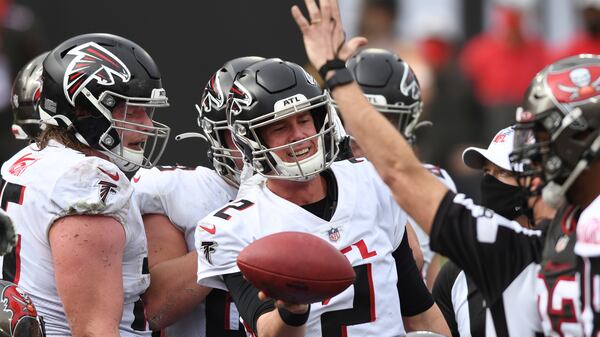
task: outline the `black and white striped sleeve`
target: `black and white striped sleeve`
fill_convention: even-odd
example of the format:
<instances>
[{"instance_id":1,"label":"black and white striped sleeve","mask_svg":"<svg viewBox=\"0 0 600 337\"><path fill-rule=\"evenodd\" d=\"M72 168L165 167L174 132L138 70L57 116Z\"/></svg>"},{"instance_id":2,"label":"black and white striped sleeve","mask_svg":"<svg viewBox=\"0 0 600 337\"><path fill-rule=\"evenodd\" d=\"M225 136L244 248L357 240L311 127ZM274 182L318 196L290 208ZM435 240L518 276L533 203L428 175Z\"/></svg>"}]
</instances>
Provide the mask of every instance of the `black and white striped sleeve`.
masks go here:
<instances>
[{"instance_id":1,"label":"black and white striped sleeve","mask_svg":"<svg viewBox=\"0 0 600 337\"><path fill-rule=\"evenodd\" d=\"M493 303L521 272L529 265L540 260L543 242L542 231L524 228L514 221L510 221L496 214L489 209L476 205L462 194L458 194L448 191L439 206L432 227L430 235L432 250L446 256L450 259L472 279L489 303Z\"/></svg>"}]
</instances>

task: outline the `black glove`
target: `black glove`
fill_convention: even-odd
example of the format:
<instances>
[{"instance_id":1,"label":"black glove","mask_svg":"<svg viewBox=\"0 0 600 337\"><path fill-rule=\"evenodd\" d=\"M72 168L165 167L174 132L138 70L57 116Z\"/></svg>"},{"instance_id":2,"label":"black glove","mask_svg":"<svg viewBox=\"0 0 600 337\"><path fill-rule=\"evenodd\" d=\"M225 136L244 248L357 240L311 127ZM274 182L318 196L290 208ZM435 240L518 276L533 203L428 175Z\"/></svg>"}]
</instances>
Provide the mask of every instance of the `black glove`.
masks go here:
<instances>
[{"instance_id":1,"label":"black glove","mask_svg":"<svg viewBox=\"0 0 600 337\"><path fill-rule=\"evenodd\" d=\"M7 213L0 209L0 255L4 255L12 251L16 244L16 236L15 229L13 223L11 219Z\"/></svg>"}]
</instances>

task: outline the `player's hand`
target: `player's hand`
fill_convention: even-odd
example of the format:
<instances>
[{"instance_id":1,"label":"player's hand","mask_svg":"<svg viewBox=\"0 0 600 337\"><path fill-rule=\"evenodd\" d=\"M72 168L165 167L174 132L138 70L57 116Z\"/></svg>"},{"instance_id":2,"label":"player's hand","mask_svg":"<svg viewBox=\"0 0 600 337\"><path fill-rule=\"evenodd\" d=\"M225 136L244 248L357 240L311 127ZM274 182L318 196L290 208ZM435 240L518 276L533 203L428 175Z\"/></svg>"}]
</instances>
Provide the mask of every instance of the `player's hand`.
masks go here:
<instances>
[{"instance_id":1,"label":"player's hand","mask_svg":"<svg viewBox=\"0 0 600 337\"><path fill-rule=\"evenodd\" d=\"M342 24L337 0L319 0L320 9L314 0L305 0L310 20L304 16L298 6L293 6L291 10L293 17L302 33L304 43L308 58L315 68L319 69L329 60L338 58L344 61L348 59L360 47L367 43L367 39L363 37L356 37L347 42L345 40L345 35Z\"/></svg>"},{"instance_id":2,"label":"player's hand","mask_svg":"<svg viewBox=\"0 0 600 337\"><path fill-rule=\"evenodd\" d=\"M277 308L281 308L295 314L302 314L306 313L309 309L309 305L307 304L296 304L285 302L284 301L275 299L275 305ZM259 290L258 296L261 301L265 301L269 298L264 292L260 291Z\"/></svg>"},{"instance_id":3,"label":"player's hand","mask_svg":"<svg viewBox=\"0 0 600 337\"><path fill-rule=\"evenodd\" d=\"M16 243L16 235L13 223L10 217L4 211L0 209L0 255L4 255L12 251Z\"/></svg>"}]
</instances>

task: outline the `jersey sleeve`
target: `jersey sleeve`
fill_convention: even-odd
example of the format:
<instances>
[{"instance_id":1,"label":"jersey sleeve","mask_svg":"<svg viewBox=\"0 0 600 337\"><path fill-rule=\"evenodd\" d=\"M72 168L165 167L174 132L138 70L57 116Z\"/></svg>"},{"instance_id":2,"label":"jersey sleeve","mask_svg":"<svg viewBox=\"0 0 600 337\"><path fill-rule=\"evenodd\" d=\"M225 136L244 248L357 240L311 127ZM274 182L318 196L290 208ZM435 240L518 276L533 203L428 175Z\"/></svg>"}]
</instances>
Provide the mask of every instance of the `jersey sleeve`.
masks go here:
<instances>
[{"instance_id":1,"label":"jersey sleeve","mask_svg":"<svg viewBox=\"0 0 600 337\"><path fill-rule=\"evenodd\" d=\"M399 246L392 254L395 261L398 278L397 287L400 299L401 307L402 316L414 316L428 310L434 303L430 293L422 279L413 257L412 251L409 245L405 228L403 238Z\"/></svg>"},{"instance_id":2,"label":"jersey sleeve","mask_svg":"<svg viewBox=\"0 0 600 337\"><path fill-rule=\"evenodd\" d=\"M101 215L113 217L125 226L130 202L133 191L129 182L123 173L112 163L96 157L86 157L75 165L65 171L56 181L50 195L50 204L48 212L53 216L48 226L61 217L72 215Z\"/></svg>"},{"instance_id":3,"label":"jersey sleeve","mask_svg":"<svg viewBox=\"0 0 600 337\"><path fill-rule=\"evenodd\" d=\"M151 169L140 169L132 179L132 184L134 188L134 192L133 196L139 207L142 214L166 214L164 206L161 200L161 181L159 178L160 172L156 167Z\"/></svg>"},{"instance_id":4,"label":"jersey sleeve","mask_svg":"<svg viewBox=\"0 0 600 337\"><path fill-rule=\"evenodd\" d=\"M452 289L460 270L457 266L450 261L447 261L441 269L435 281L432 291L433 298L440 309L449 327L453 337L460 336L456 319L455 312L452 300Z\"/></svg>"},{"instance_id":5,"label":"jersey sleeve","mask_svg":"<svg viewBox=\"0 0 600 337\"><path fill-rule=\"evenodd\" d=\"M489 209L476 205L462 194L458 194L448 191L439 206L435 216L430 235L430 243L433 250L448 257L472 279L489 303L497 299L513 280L529 265L540 262L543 244L542 231L527 229L494 213Z\"/></svg>"},{"instance_id":6,"label":"jersey sleeve","mask_svg":"<svg viewBox=\"0 0 600 337\"><path fill-rule=\"evenodd\" d=\"M223 280L223 275L236 273L240 271L236 263L237 257L242 249L252 242L252 235L247 227L245 229L242 223L241 218L237 217L225 220L213 215L209 215L199 222L195 233L195 244L198 255L198 284L209 287L228 290Z\"/></svg>"}]
</instances>

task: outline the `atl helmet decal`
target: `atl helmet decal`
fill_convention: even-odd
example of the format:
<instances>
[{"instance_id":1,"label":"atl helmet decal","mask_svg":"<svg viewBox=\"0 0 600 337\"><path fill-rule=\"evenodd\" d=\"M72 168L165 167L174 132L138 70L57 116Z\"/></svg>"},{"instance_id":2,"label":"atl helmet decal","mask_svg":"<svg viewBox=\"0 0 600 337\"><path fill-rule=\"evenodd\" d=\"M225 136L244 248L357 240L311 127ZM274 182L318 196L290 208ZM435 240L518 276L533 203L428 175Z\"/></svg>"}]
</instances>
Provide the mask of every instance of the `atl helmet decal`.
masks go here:
<instances>
[{"instance_id":1,"label":"atl helmet decal","mask_svg":"<svg viewBox=\"0 0 600 337\"><path fill-rule=\"evenodd\" d=\"M70 62L67 67L63 81L63 85L64 93L69 103L73 106L76 97L81 91L90 81L95 80L98 84L107 86L115 84L114 74L124 82L128 82L131 77L131 73L124 63L109 51L94 42L89 42L71 50L66 54L75 56Z\"/></svg>"},{"instance_id":2,"label":"atl helmet decal","mask_svg":"<svg viewBox=\"0 0 600 337\"><path fill-rule=\"evenodd\" d=\"M221 109L226 102L224 94L221 87L220 82L219 71L212 76L210 80L205 87L205 91L206 95L201 103L203 112L210 112L213 108L217 109Z\"/></svg>"},{"instance_id":3,"label":"atl helmet decal","mask_svg":"<svg viewBox=\"0 0 600 337\"><path fill-rule=\"evenodd\" d=\"M10 335L13 335L14 331L20 320L24 317L37 317L37 312L29 296L18 287L14 285L10 285L3 288L1 303L2 301L3 306L2 310L8 314L9 316L11 327Z\"/></svg>"},{"instance_id":4,"label":"atl helmet decal","mask_svg":"<svg viewBox=\"0 0 600 337\"><path fill-rule=\"evenodd\" d=\"M410 95L412 99L416 100L420 98L421 93L416 79L413 73L410 72L408 67L409 66L405 65L405 69L403 73L402 78L400 82L400 90L405 97Z\"/></svg>"},{"instance_id":5,"label":"atl helmet decal","mask_svg":"<svg viewBox=\"0 0 600 337\"><path fill-rule=\"evenodd\" d=\"M236 80L232 85L230 94L231 104L230 110L234 115L238 115L242 111L244 107L249 107L252 103L253 100L247 89Z\"/></svg>"},{"instance_id":6,"label":"atl helmet decal","mask_svg":"<svg viewBox=\"0 0 600 337\"><path fill-rule=\"evenodd\" d=\"M600 66L589 66L570 69L554 73L547 74L547 83L559 103L574 103L587 100L588 99L600 95Z\"/></svg>"}]
</instances>

